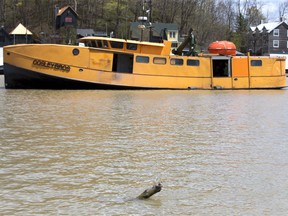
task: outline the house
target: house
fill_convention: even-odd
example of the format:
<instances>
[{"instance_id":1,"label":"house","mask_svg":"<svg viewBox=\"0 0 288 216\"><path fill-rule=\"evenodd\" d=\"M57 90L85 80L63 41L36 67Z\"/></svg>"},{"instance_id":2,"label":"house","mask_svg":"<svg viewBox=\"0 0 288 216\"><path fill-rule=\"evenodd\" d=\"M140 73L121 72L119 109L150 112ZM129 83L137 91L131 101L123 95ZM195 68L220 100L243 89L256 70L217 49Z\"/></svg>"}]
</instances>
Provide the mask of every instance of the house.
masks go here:
<instances>
[{"instance_id":1,"label":"house","mask_svg":"<svg viewBox=\"0 0 288 216\"><path fill-rule=\"evenodd\" d=\"M56 30L60 29L62 27L71 26L75 28L77 28L77 25L78 15L70 6L66 6L58 10L57 8L56 17Z\"/></svg>"},{"instance_id":2,"label":"house","mask_svg":"<svg viewBox=\"0 0 288 216\"><path fill-rule=\"evenodd\" d=\"M140 40L141 40L141 36L143 41L151 41L158 42L164 39L166 39L170 41L172 41L172 47L177 47L178 45L179 39L179 35L178 28L177 24L171 23L148 23L136 22L132 22L130 26L130 34L131 39Z\"/></svg>"},{"instance_id":3,"label":"house","mask_svg":"<svg viewBox=\"0 0 288 216\"><path fill-rule=\"evenodd\" d=\"M88 36L95 36L95 31L92 29L77 29L77 38L80 38Z\"/></svg>"},{"instance_id":4,"label":"house","mask_svg":"<svg viewBox=\"0 0 288 216\"><path fill-rule=\"evenodd\" d=\"M0 27L0 47L2 47L6 45L8 45L12 43L10 35L5 31L4 27Z\"/></svg>"},{"instance_id":5,"label":"house","mask_svg":"<svg viewBox=\"0 0 288 216\"><path fill-rule=\"evenodd\" d=\"M107 37L107 33L102 31L95 31L92 29L77 29L77 37L78 39L83 37L90 36L106 37Z\"/></svg>"},{"instance_id":6,"label":"house","mask_svg":"<svg viewBox=\"0 0 288 216\"><path fill-rule=\"evenodd\" d=\"M0 27L0 74L3 74L3 46L4 46L8 45L12 43L10 35L5 31L4 27Z\"/></svg>"},{"instance_id":7,"label":"house","mask_svg":"<svg viewBox=\"0 0 288 216\"><path fill-rule=\"evenodd\" d=\"M14 44L20 44L27 43L25 44L32 43L33 43L32 32L30 31L24 26L20 23L19 23L17 27L12 31L10 33L13 43Z\"/></svg>"},{"instance_id":8,"label":"house","mask_svg":"<svg viewBox=\"0 0 288 216\"><path fill-rule=\"evenodd\" d=\"M278 22L261 23L260 25L254 27L250 27L249 32L249 47L253 54L255 55L259 55L282 54L288 54L288 26L286 22L282 21Z\"/></svg>"}]
</instances>

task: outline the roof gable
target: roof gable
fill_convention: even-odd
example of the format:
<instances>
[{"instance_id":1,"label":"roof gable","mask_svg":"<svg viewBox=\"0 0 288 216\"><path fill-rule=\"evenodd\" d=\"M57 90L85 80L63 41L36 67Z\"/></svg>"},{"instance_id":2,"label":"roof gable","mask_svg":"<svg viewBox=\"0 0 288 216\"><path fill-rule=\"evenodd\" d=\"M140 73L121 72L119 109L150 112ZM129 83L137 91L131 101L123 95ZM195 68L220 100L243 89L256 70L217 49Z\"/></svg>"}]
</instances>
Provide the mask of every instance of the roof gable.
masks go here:
<instances>
[{"instance_id":1,"label":"roof gable","mask_svg":"<svg viewBox=\"0 0 288 216\"><path fill-rule=\"evenodd\" d=\"M73 8L69 6L65 6L65 7L60 8L56 16L60 16L67 10L69 10L72 11L77 17L78 15L74 10Z\"/></svg>"},{"instance_id":2,"label":"roof gable","mask_svg":"<svg viewBox=\"0 0 288 216\"><path fill-rule=\"evenodd\" d=\"M288 30L288 27L287 22L286 24L283 20L282 22L277 22L263 23L255 27L251 27L249 28L253 31L256 31L257 29L261 32L263 32L263 30L265 30L269 33L280 26L280 25L284 25Z\"/></svg>"},{"instance_id":3,"label":"roof gable","mask_svg":"<svg viewBox=\"0 0 288 216\"><path fill-rule=\"evenodd\" d=\"M9 33L12 35L32 35L32 33L24 26L20 23L19 23L17 27L12 31Z\"/></svg>"}]
</instances>

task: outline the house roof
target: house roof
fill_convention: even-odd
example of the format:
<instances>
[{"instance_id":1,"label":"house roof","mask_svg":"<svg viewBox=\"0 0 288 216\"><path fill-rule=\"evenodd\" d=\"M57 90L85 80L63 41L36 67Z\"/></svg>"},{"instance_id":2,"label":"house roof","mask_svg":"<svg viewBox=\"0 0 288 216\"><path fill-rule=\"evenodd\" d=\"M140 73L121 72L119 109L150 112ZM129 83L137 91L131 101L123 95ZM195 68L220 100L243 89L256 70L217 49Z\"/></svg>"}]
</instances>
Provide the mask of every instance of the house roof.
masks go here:
<instances>
[{"instance_id":1,"label":"house roof","mask_svg":"<svg viewBox=\"0 0 288 216\"><path fill-rule=\"evenodd\" d=\"M178 25L174 23L149 23L152 28L153 34L154 35L160 35L164 28L165 30L165 28L169 31L178 31ZM132 22L130 28L131 31L133 36L136 37L140 37L140 31L138 27L139 25L143 25L142 24L141 22ZM146 29L149 29L149 27L146 27ZM148 24L146 23L145 23L146 25Z\"/></svg>"},{"instance_id":2,"label":"house roof","mask_svg":"<svg viewBox=\"0 0 288 216\"><path fill-rule=\"evenodd\" d=\"M73 8L69 6L65 6L65 7L60 8L56 16L60 16L68 9L69 9L75 13L77 17L78 15Z\"/></svg>"},{"instance_id":3,"label":"house roof","mask_svg":"<svg viewBox=\"0 0 288 216\"><path fill-rule=\"evenodd\" d=\"M9 33L12 35L32 35L32 33L24 26L20 23L19 23L17 27L12 31Z\"/></svg>"},{"instance_id":4,"label":"house roof","mask_svg":"<svg viewBox=\"0 0 288 216\"><path fill-rule=\"evenodd\" d=\"M92 29L77 29L77 35L86 36L94 36L95 35L95 31Z\"/></svg>"},{"instance_id":5,"label":"house roof","mask_svg":"<svg viewBox=\"0 0 288 216\"><path fill-rule=\"evenodd\" d=\"M279 22L275 22L263 23L255 27L250 27L251 31L256 31L258 29L261 33L265 28L268 32L269 33L281 25L284 24L287 26L287 24L283 21Z\"/></svg>"}]
</instances>

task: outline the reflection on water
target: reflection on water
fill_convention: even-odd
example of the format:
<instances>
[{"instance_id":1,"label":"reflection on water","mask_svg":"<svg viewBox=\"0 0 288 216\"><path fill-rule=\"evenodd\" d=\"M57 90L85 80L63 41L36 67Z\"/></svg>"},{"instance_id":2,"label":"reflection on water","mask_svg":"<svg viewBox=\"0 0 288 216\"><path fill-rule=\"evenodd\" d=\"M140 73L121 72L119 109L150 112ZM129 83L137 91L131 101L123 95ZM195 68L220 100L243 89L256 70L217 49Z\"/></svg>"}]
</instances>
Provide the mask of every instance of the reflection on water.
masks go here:
<instances>
[{"instance_id":1,"label":"reflection on water","mask_svg":"<svg viewBox=\"0 0 288 216\"><path fill-rule=\"evenodd\" d=\"M92 215L134 214L145 215L284 215L288 210L288 160L287 156L288 106L288 90L256 91L79 91L7 90L0 88L0 134L1 138L0 151L0 197L1 215L45 214ZM164 189L149 200L140 200L133 199L156 181L161 181Z\"/></svg>"}]
</instances>

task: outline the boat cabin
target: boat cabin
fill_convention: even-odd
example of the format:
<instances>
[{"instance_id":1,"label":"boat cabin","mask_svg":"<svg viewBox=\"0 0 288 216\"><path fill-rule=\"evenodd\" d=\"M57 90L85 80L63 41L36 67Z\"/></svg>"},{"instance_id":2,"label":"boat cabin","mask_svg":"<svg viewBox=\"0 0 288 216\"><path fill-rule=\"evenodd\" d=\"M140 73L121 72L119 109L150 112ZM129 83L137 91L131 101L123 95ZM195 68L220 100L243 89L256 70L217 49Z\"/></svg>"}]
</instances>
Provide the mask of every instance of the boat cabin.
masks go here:
<instances>
[{"instance_id":1,"label":"boat cabin","mask_svg":"<svg viewBox=\"0 0 288 216\"><path fill-rule=\"evenodd\" d=\"M170 41L165 41L162 43L155 43L149 42L128 40L103 37L84 37L79 40L80 42L85 44L85 46L93 48L104 49L105 49L116 52L135 53L151 54L158 55L163 55L167 56L170 55L171 43Z\"/></svg>"}]
</instances>

